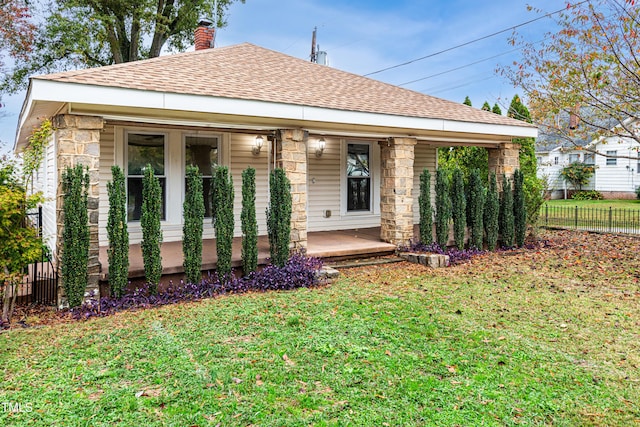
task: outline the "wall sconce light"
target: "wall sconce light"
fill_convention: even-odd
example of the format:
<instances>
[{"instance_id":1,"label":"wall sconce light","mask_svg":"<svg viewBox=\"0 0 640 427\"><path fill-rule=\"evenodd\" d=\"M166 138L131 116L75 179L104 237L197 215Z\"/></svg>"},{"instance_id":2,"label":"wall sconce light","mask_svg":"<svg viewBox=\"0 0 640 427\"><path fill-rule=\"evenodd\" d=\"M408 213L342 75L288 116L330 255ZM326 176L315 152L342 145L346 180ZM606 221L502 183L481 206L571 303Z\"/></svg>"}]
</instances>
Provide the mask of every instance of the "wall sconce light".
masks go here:
<instances>
[{"instance_id":1,"label":"wall sconce light","mask_svg":"<svg viewBox=\"0 0 640 427\"><path fill-rule=\"evenodd\" d=\"M321 137L318 141L317 147L316 150L316 155L317 157L321 157L325 148L326 143L324 138Z\"/></svg>"},{"instance_id":2,"label":"wall sconce light","mask_svg":"<svg viewBox=\"0 0 640 427\"><path fill-rule=\"evenodd\" d=\"M259 155L260 152L264 142L263 136L259 135L255 138L254 144L252 149L252 153L255 155Z\"/></svg>"}]
</instances>

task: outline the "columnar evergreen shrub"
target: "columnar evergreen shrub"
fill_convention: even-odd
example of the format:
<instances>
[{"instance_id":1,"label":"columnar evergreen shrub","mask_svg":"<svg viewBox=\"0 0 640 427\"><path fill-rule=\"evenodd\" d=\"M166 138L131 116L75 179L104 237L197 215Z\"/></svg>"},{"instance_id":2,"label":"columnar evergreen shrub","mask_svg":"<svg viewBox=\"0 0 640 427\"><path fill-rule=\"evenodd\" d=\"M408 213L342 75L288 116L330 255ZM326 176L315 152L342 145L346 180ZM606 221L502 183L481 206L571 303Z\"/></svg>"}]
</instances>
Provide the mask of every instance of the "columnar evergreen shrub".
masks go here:
<instances>
[{"instance_id":1,"label":"columnar evergreen shrub","mask_svg":"<svg viewBox=\"0 0 640 427\"><path fill-rule=\"evenodd\" d=\"M484 204L484 226L486 234L487 244L487 248L492 251L496 248L499 234L499 221L500 197L497 188L496 176L495 173L491 173L489 179L489 185Z\"/></svg>"},{"instance_id":2,"label":"columnar evergreen shrub","mask_svg":"<svg viewBox=\"0 0 640 427\"><path fill-rule=\"evenodd\" d=\"M511 248L514 244L514 226L513 203L513 194L511 186L511 181L505 176L503 176L503 190L501 194L500 213L500 234L502 238L502 244L504 247Z\"/></svg>"},{"instance_id":3,"label":"columnar evergreen shrub","mask_svg":"<svg viewBox=\"0 0 640 427\"><path fill-rule=\"evenodd\" d=\"M483 243L483 231L484 233L483 222L484 204L485 194L479 169L473 169L470 174L468 187L469 195L469 202L467 209L470 214L469 216L470 220L469 224L470 230L470 241L469 246L478 249L482 249Z\"/></svg>"},{"instance_id":4,"label":"columnar evergreen shrub","mask_svg":"<svg viewBox=\"0 0 640 427\"><path fill-rule=\"evenodd\" d=\"M153 167L149 164L144 168L143 185L143 196L141 212L141 225L143 238L141 243L145 276L146 280L150 285L150 290L153 294L157 293L157 288L162 272L162 263L161 259L160 248L162 241L162 232L160 223L162 214L162 195L160 181L154 174Z\"/></svg>"},{"instance_id":5,"label":"columnar evergreen shrub","mask_svg":"<svg viewBox=\"0 0 640 427\"><path fill-rule=\"evenodd\" d=\"M187 283L197 283L201 280L202 260L202 245L203 225L205 210L203 191L203 182L202 177L197 166L188 165L186 169L186 185L185 200L183 204L183 218L184 222L183 229L183 265Z\"/></svg>"},{"instance_id":6,"label":"columnar evergreen shrub","mask_svg":"<svg viewBox=\"0 0 640 427\"><path fill-rule=\"evenodd\" d=\"M287 178L284 170L277 168L272 171L270 178L270 197L269 206L266 212L268 233L270 248L271 263L277 266L284 266L289 257L289 250L291 227L292 201L290 183L289 179Z\"/></svg>"},{"instance_id":7,"label":"columnar evergreen shrub","mask_svg":"<svg viewBox=\"0 0 640 427\"><path fill-rule=\"evenodd\" d=\"M466 198L464 190L464 179L462 171L458 168L456 168L453 173L451 189L452 214L453 222L454 239L456 247L459 249L464 249L464 241L466 229Z\"/></svg>"},{"instance_id":8,"label":"columnar evergreen shrub","mask_svg":"<svg viewBox=\"0 0 640 427\"><path fill-rule=\"evenodd\" d=\"M107 231L109 243L108 253L109 273L109 283L112 296L117 297L121 297L124 293L128 283L129 257L129 238L127 222L125 175L119 166L112 166L112 181L107 183L107 189L109 201L109 208L107 226Z\"/></svg>"},{"instance_id":9,"label":"columnar evergreen shrub","mask_svg":"<svg viewBox=\"0 0 640 427\"><path fill-rule=\"evenodd\" d=\"M63 173L62 182L64 195L63 196L64 227L62 241L61 277L65 293L70 307L76 307L81 305L87 284L88 278L89 241L90 237L88 222L88 197L89 177L88 172L81 164L72 168L68 166Z\"/></svg>"},{"instance_id":10,"label":"columnar evergreen shrub","mask_svg":"<svg viewBox=\"0 0 640 427\"><path fill-rule=\"evenodd\" d=\"M244 274L247 275L257 269L258 259L258 230L255 201L256 195L256 184L255 180L256 172L254 168L249 167L242 172L242 201L241 224L243 237L242 244L242 261Z\"/></svg>"},{"instance_id":11,"label":"columnar evergreen shrub","mask_svg":"<svg viewBox=\"0 0 640 427\"><path fill-rule=\"evenodd\" d=\"M429 171L425 168L420 176L420 185L419 204L420 220L419 225L420 241L425 244L431 244L433 241L433 210L431 205L430 184L431 177Z\"/></svg>"},{"instance_id":12,"label":"columnar evergreen shrub","mask_svg":"<svg viewBox=\"0 0 640 427\"><path fill-rule=\"evenodd\" d=\"M449 193L449 185L446 171L439 169L436 172L436 216L436 241L441 248L446 248L449 236L449 225L451 218L451 201Z\"/></svg>"},{"instance_id":13,"label":"columnar evergreen shrub","mask_svg":"<svg viewBox=\"0 0 640 427\"><path fill-rule=\"evenodd\" d=\"M227 166L218 166L215 171L215 178L213 182L214 188L213 193L214 197L212 205L214 212L213 222L215 230L216 241L217 261L216 269L219 276L224 278L231 274L232 248L234 229L234 219L233 210L234 192L233 181Z\"/></svg>"},{"instance_id":14,"label":"columnar evergreen shrub","mask_svg":"<svg viewBox=\"0 0 640 427\"><path fill-rule=\"evenodd\" d=\"M522 247L524 244L526 233L526 211L524 189L524 175L520 170L516 170L514 174L513 210L514 218L514 222L515 242L518 247Z\"/></svg>"}]
</instances>

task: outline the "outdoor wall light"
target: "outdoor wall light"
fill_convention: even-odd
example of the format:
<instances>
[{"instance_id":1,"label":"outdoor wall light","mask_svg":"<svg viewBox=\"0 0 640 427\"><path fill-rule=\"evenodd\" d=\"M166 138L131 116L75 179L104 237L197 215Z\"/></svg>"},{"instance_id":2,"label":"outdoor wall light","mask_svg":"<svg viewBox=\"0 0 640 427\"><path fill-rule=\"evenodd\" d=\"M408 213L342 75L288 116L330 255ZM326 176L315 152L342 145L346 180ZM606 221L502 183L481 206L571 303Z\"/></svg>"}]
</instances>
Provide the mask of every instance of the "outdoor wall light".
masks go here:
<instances>
[{"instance_id":1,"label":"outdoor wall light","mask_svg":"<svg viewBox=\"0 0 640 427\"><path fill-rule=\"evenodd\" d=\"M321 157L325 148L326 143L324 138L321 137L318 141L317 147L316 150L316 155L317 157Z\"/></svg>"},{"instance_id":2,"label":"outdoor wall light","mask_svg":"<svg viewBox=\"0 0 640 427\"><path fill-rule=\"evenodd\" d=\"M259 135L255 138L254 144L252 149L252 153L255 155L259 155L260 152L264 142L263 136Z\"/></svg>"}]
</instances>

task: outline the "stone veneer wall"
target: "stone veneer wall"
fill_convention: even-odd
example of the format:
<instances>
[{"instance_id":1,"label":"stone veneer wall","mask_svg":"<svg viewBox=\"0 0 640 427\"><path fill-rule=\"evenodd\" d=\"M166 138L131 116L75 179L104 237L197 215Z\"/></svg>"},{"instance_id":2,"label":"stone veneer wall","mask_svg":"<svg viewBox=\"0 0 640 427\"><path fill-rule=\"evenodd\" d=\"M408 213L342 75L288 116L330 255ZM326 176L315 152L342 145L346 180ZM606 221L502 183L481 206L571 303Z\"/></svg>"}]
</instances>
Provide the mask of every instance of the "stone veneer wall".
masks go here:
<instances>
[{"instance_id":1,"label":"stone veneer wall","mask_svg":"<svg viewBox=\"0 0 640 427\"><path fill-rule=\"evenodd\" d=\"M80 164L88 167L90 180L88 196L88 210L90 234L90 243L88 269L88 281L86 291L86 295L93 291L95 295L99 295L99 288L98 284L100 271L98 234L99 202L99 167L100 145L100 134L104 124L102 117L67 115L57 115L53 121L57 143L57 188L56 192L57 204L57 233L58 237L55 257L58 266L62 255L63 215L63 199L62 176L65 169ZM58 294L58 301L61 302L64 295L62 283L60 283Z\"/></svg>"},{"instance_id":2,"label":"stone veneer wall","mask_svg":"<svg viewBox=\"0 0 640 427\"><path fill-rule=\"evenodd\" d=\"M519 144L511 143L504 143L498 148L492 149L488 149L488 167L490 172L495 172L497 180L498 188L501 189L502 185L502 174L506 175L508 178L512 178L513 174L519 167Z\"/></svg>"},{"instance_id":3,"label":"stone veneer wall","mask_svg":"<svg viewBox=\"0 0 640 427\"><path fill-rule=\"evenodd\" d=\"M414 236L413 217L413 198L412 194L413 182L414 150L417 140L412 138L393 138L379 143L381 150L381 240L397 245L405 245L410 243Z\"/></svg>"},{"instance_id":4,"label":"stone veneer wall","mask_svg":"<svg viewBox=\"0 0 640 427\"><path fill-rule=\"evenodd\" d=\"M291 183L292 205L291 228L291 241L290 246L293 251L306 250L307 246L307 145L308 133L301 129L286 129L279 130L276 144L276 158L277 166L283 169Z\"/></svg>"}]
</instances>

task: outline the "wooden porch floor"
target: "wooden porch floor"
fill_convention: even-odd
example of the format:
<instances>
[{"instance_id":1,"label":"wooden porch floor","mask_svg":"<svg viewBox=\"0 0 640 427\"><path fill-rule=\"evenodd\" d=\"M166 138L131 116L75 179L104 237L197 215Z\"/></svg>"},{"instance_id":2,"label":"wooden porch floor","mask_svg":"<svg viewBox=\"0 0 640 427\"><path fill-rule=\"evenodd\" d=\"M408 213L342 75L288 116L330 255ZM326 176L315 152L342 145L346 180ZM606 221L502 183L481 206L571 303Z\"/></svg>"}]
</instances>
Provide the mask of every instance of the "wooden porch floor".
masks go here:
<instances>
[{"instance_id":1,"label":"wooden porch floor","mask_svg":"<svg viewBox=\"0 0 640 427\"><path fill-rule=\"evenodd\" d=\"M395 249L394 245L380 241L380 227L356 229L334 231L312 232L308 233L308 242L307 255L322 258L340 258L382 255L392 253ZM163 275L172 275L184 273L183 266L182 242L164 242L161 247L161 253L163 268ZM140 244L130 245L129 256L130 267L128 276L132 279L144 277L143 259ZM215 269L217 258L215 243L215 239L204 239L203 244L203 271ZM260 236L258 242L258 263L264 266L269 255L269 245L267 236ZM233 244L232 265L236 267L241 267L241 238L234 238ZM101 280L106 280L108 276L108 267L107 246L100 247L100 254L99 258L102 265Z\"/></svg>"}]
</instances>

